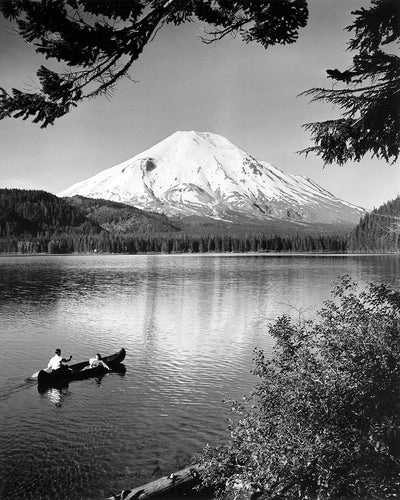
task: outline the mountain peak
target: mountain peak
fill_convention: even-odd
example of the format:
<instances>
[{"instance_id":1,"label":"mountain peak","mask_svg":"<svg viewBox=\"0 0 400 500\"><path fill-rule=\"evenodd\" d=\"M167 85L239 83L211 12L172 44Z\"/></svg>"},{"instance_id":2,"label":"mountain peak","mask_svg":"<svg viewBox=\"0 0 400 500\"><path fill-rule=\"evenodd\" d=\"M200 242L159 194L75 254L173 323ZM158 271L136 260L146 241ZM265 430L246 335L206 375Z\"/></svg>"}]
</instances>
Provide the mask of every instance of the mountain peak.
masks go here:
<instances>
[{"instance_id":1,"label":"mountain peak","mask_svg":"<svg viewBox=\"0 0 400 500\"><path fill-rule=\"evenodd\" d=\"M268 163L256 159L221 135L208 132L186 131L177 131L154 146L126 161L104 171L61 192L59 196L81 195L91 198L99 198L126 203L144 209L181 217L195 215L233 222L257 220L285 219L298 223L311 223L315 222L356 224L365 211L339 199L306 177L287 174Z\"/></svg>"}]
</instances>

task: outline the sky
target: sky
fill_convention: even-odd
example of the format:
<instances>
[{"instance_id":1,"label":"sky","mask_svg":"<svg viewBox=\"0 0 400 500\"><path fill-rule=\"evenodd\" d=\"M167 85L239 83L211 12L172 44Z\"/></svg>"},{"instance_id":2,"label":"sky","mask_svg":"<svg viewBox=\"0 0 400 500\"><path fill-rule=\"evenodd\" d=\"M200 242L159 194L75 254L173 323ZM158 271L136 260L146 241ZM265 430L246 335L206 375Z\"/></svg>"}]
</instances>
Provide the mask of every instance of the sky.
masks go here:
<instances>
[{"instance_id":1,"label":"sky","mask_svg":"<svg viewBox=\"0 0 400 500\"><path fill-rule=\"evenodd\" d=\"M309 98L297 96L302 92L316 86L332 87L332 80L327 79L325 70L333 68L345 69L351 62L351 53L346 50L350 34L343 28L352 22L351 11L370 4L369 0L309 0L310 17L306 28L301 29L297 43L266 49L254 43L247 44L239 38L230 37L208 46L200 41L203 27L199 22L163 28L129 72L135 83L128 79L121 80L112 99L100 97L85 102L44 130L29 121L9 118L0 121L0 187L42 189L56 194L73 184L130 158L154 145L178 130L193 130L220 134L258 159L271 163L287 173L307 176L341 199L371 210L396 197L400 191L400 164L389 165L382 160L367 157L358 163L324 166L321 158L310 155L306 157L295 153L311 144L308 132L302 128L302 124L337 117L339 112L329 104L309 103ZM0 24L0 86L8 91L14 87L24 90L31 90L38 66L47 62L13 32L9 24L2 18Z\"/></svg>"}]
</instances>

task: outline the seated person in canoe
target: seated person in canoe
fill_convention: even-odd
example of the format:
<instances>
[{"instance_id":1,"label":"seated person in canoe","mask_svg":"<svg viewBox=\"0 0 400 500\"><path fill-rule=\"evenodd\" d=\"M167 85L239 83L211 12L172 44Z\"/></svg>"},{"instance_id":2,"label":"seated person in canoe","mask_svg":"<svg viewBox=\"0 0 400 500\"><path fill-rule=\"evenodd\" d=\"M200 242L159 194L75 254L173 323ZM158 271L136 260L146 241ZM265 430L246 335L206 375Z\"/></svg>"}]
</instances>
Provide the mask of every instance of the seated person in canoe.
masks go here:
<instances>
[{"instance_id":1,"label":"seated person in canoe","mask_svg":"<svg viewBox=\"0 0 400 500\"><path fill-rule=\"evenodd\" d=\"M61 349L57 348L55 351L55 355L49 360L48 366L47 368L53 370L51 371L62 370L68 370L68 367L62 364L68 362L72 360L72 355L70 355L69 359L63 358L61 355Z\"/></svg>"},{"instance_id":2,"label":"seated person in canoe","mask_svg":"<svg viewBox=\"0 0 400 500\"><path fill-rule=\"evenodd\" d=\"M97 353L94 358L90 358L89 361L89 367L87 368L94 368L99 367L101 366L105 368L109 371L111 371L111 370L107 364L103 361L101 355L98 353Z\"/></svg>"}]
</instances>

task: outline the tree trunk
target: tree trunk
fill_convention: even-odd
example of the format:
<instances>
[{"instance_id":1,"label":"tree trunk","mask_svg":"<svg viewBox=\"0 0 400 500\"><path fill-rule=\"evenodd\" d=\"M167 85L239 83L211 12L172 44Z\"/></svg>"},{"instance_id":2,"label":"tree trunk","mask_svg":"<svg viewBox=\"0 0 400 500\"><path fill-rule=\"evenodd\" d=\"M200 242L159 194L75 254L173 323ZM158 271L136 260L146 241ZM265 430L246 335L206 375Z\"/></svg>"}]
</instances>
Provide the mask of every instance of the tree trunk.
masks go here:
<instances>
[{"instance_id":1,"label":"tree trunk","mask_svg":"<svg viewBox=\"0 0 400 500\"><path fill-rule=\"evenodd\" d=\"M200 484L200 472L201 470L198 464L181 470L168 476L163 477L139 487L134 488L130 490L124 490L120 493L109 498L108 500L145 500L153 498L163 494L177 493Z\"/></svg>"}]
</instances>

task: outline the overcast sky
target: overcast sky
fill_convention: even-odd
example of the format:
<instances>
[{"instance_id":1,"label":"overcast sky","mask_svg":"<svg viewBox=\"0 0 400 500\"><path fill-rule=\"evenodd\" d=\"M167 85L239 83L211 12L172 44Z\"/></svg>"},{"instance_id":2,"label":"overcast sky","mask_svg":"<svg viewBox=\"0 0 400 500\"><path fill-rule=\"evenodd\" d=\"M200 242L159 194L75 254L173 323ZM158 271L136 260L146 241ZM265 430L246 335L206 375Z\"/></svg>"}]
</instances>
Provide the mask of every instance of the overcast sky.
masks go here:
<instances>
[{"instance_id":1,"label":"overcast sky","mask_svg":"<svg viewBox=\"0 0 400 500\"><path fill-rule=\"evenodd\" d=\"M380 160L365 158L362 162L341 167L335 165L324 168L321 160L315 156L303 157L295 153L310 144L308 133L301 128L302 123L335 117L337 113L330 105L310 104L306 98L296 96L301 92L315 86L330 86L333 82L325 77L325 70L329 68L345 68L351 62L351 54L345 50L349 35L343 28L352 22L351 10L370 5L368 0L310 0L310 17L307 27L301 30L298 43L267 49L231 38L206 46L200 42L201 25L196 23L168 27L159 33L155 41L149 45L130 73L137 83L125 79L120 82L113 99L97 98L84 103L46 129L27 121L8 119L0 121L0 187L43 189L55 194L75 183L136 155L178 130L206 131L221 134L257 158L271 163L285 172L307 176L342 199L367 208L372 208L396 197L400 190L400 165L391 166ZM0 85L9 91L13 87L28 90L40 64L47 64L31 48L11 32L8 23L0 20Z\"/></svg>"}]
</instances>

